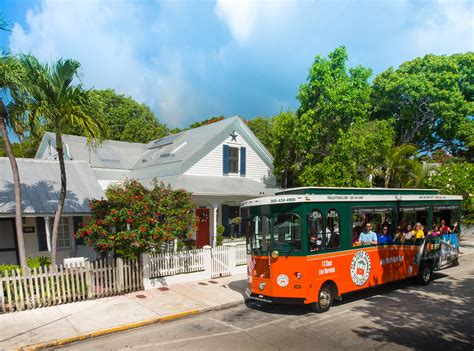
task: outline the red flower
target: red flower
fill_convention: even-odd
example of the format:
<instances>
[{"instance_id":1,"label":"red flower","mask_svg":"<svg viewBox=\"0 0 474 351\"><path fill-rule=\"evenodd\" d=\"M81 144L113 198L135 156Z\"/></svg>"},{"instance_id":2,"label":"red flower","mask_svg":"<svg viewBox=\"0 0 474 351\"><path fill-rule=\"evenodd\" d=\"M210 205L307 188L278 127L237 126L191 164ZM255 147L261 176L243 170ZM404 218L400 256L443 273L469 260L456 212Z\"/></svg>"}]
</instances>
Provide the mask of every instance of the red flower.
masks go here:
<instances>
[{"instance_id":1,"label":"red flower","mask_svg":"<svg viewBox=\"0 0 474 351\"><path fill-rule=\"evenodd\" d=\"M146 227L142 226L141 228L142 232L145 232L146 231Z\"/></svg>"},{"instance_id":2,"label":"red flower","mask_svg":"<svg viewBox=\"0 0 474 351\"><path fill-rule=\"evenodd\" d=\"M128 223L133 223L133 219L129 218L127 220Z\"/></svg>"},{"instance_id":3,"label":"red flower","mask_svg":"<svg viewBox=\"0 0 474 351\"><path fill-rule=\"evenodd\" d=\"M112 214L116 214L117 211L114 209L112 209L111 212Z\"/></svg>"}]
</instances>

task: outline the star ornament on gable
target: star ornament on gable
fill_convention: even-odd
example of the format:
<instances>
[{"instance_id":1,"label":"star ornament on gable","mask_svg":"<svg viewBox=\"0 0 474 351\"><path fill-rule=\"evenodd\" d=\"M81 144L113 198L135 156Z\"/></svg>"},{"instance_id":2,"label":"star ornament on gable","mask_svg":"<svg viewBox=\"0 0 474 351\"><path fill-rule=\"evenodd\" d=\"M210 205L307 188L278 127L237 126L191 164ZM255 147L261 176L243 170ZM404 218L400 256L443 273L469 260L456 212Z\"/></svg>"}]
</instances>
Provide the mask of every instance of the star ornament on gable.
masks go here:
<instances>
[{"instance_id":1,"label":"star ornament on gable","mask_svg":"<svg viewBox=\"0 0 474 351\"><path fill-rule=\"evenodd\" d=\"M236 140L238 135L234 132L236 131L234 131L230 134L229 134L231 138L231 141L233 141L237 142L237 140Z\"/></svg>"}]
</instances>

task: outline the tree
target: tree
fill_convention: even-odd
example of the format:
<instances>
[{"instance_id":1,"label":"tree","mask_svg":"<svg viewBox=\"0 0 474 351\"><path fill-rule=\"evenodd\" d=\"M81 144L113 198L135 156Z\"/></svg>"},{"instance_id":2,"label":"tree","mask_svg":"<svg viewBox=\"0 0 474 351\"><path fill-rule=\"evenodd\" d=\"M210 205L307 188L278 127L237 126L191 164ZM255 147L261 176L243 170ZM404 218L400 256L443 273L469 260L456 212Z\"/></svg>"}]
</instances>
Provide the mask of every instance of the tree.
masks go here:
<instances>
[{"instance_id":1,"label":"tree","mask_svg":"<svg viewBox=\"0 0 474 351\"><path fill-rule=\"evenodd\" d=\"M473 198L474 190L474 165L469 162L446 162L430 174L427 179L426 185L431 188L438 188L442 194L463 195L462 207L465 223L474 223L474 202Z\"/></svg>"},{"instance_id":2,"label":"tree","mask_svg":"<svg viewBox=\"0 0 474 351\"><path fill-rule=\"evenodd\" d=\"M271 148L274 154L274 173L279 185L284 188L293 187L298 185L297 180L300 169L299 155L296 141L294 137L298 122L296 116L292 111L287 111L275 116L275 123L273 129L273 140Z\"/></svg>"},{"instance_id":3,"label":"tree","mask_svg":"<svg viewBox=\"0 0 474 351\"><path fill-rule=\"evenodd\" d=\"M339 135L336 142L330 146L327 154L321 162L316 163L306 166L299 176L299 183L303 185L334 186L356 187L371 186L373 177L382 166L387 153L391 148L393 144L394 134L392 126L392 121L380 121L372 122L360 120L349 127L348 131L339 130Z\"/></svg>"},{"instance_id":4,"label":"tree","mask_svg":"<svg viewBox=\"0 0 474 351\"><path fill-rule=\"evenodd\" d=\"M5 154L8 156L12 172L13 177L15 200L15 223L21 269L28 269L24 241L22 215L22 203L19 170L7 130L7 126L16 127L17 122L13 113L11 113L11 103L5 106L4 97L9 96L11 102L21 95L23 90L26 79L25 73L19 60L15 57L7 53L3 53L0 57L0 131L3 141ZM3 25L0 22L0 27Z\"/></svg>"},{"instance_id":5,"label":"tree","mask_svg":"<svg viewBox=\"0 0 474 351\"><path fill-rule=\"evenodd\" d=\"M371 89L368 80L371 75L371 70L360 66L353 67L348 69L346 63L348 56L344 47L339 47L329 54L328 58L317 56L309 71L307 82L301 85L297 97L300 102L300 106L297 112L298 120L298 127L294 137L298 144L298 150L302 156L302 163L303 169L307 166L312 166L322 161L329 152L331 145L337 142L340 135L340 130L345 131L358 120L367 118L370 107L370 97Z\"/></svg>"},{"instance_id":6,"label":"tree","mask_svg":"<svg viewBox=\"0 0 474 351\"><path fill-rule=\"evenodd\" d=\"M378 119L395 118L396 140L397 145L412 143L422 152L444 149L454 154L462 154L468 147L472 147L474 136L474 121L472 117L474 113L474 52L449 56L426 55L425 57L406 62L396 69L390 68L380 74L374 79L372 99L373 109L372 117Z\"/></svg>"},{"instance_id":7,"label":"tree","mask_svg":"<svg viewBox=\"0 0 474 351\"><path fill-rule=\"evenodd\" d=\"M67 184L62 137L63 130L71 126L77 127L82 130L89 143L93 141L102 141L105 135L105 129L102 122L103 116L100 104L90 90L85 90L80 83L75 84L74 79L78 79L79 62L69 59L65 60L61 59L51 65L41 63L34 57L30 55L23 55L21 60L30 82L26 85L27 94L24 99L15 106L15 112L19 115L26 115L26 124L34 135L42 132L45 125L51 125L54 129L61 176L61 187L57 210L55 214L52 233L51 260L53 267L56 263L56 254L58 229L66 195Z\"/></svg>"},{"instance_id":8,"label":"tree","mask_svg":"<svg viewBox=\"0 0 474 351\"><path fill-rule=\"evenodd\" d=\"M220 115L222 116L213 117L209 119L201 120L203 121L196 122L190 125L189 129L192 129L197 128L202 126L207 125L214 123L215 123L224 119L224 116Z\"/></svg>"},{"instance_id":9,"label":"tree","mask_svg":"<svg viewBox=\"0 0 474 351\"><path fill-rule=\"evenodd\" d=\"M267 118L263 117L256 117L253 119L249 120L246 122L248 126L256 136L262 143L273 156L273 136L275 120L276 117L271 117Z\"/></svg>"},{"instance_id":10,"label":"tree","mask_svg":"<svg viewBox=\"0 0 474 351\"><path fill-rule=\"evenodd\" d=\"M117 256L135 259L143 252L157 251L163 242L169 242L175 239L185 239L190 237L192 231L196 224L196 218L194 210L194 205L191 200L191 194L182 190L173 190L162 183L153 182L152 189L148 191L138 180L126 180L123 184L113 185L107 189L107 200L93 200L90 205L93 219L75 235L80 238L84 238L87 244L95 246L98 251L106 252L113 249ZM114 229L113 233L109 230L112 226Z\"/></svg>"},{"instance_id":11,"label":"tree","mask_svg":"<svg viewBox=\"0 0 474 351\"><path fill-rule=\"evenodd\" d=\"M168 129L165 125L161 124L149 107L144 104L140 104L131 98L124 95L120 95L110 88L105 90L91 90L91 97L101 103L103 114L103 121L104 127L107 131L107 138L114 140L139 143L146 143L164 137L169 133ZM69 125L64 127L63 134L86 135L85 131L78 125ZM49 123L45 128L47 130L54 131L54 126Z\"/></svg>"}]
</instances>

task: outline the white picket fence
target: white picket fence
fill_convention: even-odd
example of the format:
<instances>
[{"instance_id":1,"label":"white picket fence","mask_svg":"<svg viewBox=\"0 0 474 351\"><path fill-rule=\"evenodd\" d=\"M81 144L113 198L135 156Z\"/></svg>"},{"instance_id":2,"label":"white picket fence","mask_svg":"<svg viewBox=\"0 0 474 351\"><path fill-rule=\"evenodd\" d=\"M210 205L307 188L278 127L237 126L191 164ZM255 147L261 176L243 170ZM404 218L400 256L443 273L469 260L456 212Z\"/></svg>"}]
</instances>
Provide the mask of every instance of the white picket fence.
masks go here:
<instances>
[{"instance_id":1,"label":"white picket fence","mask_svg":"<svg viewBox=\"0 0 474 351\"><path fill-rule=\"evenodd\" d=\"M196 272L204 270L204 250L188 250L176 252L168 252L157 254L150 254L150 277L152 278L168 276L180 274Z\"/></svg>"},{"instance_id":2,"label":"white picket fence","mask_svg":"<svg viewBox=\"0 0 474 351\"><path fill-rule=\"evenodd\" d=\"M211 255L212 258L211 263L212 264L211 271L211 278L226 276L231 275L231 262L230 258L231 254L231 249L236 247L228 246L219 246L211 249ZM234 266L236 261L234 257Z\"/></svg>"},{"instance_id":3,"label":"white picket fence","mask_svg":"<svg viewBox=\"0 0 474 351\"><path fill-rule=\"evenodd\" d=\"M54 267L41 267L25 272L18 270L0 272L0 312L10 312L68 303L78 301L115 295L143 289L143 283L141 268L137 260L133 261L118 258L108 263L104 260L99 260L93 263L77 264L72 264L66 267L62 265Z\"/></svg>"},{"instance_id":4,"label":"white picket fence","mask_svg":"<svg viewBox=\"0 0 474 351\"><path fill-rule=\"evenodd\" d=\"M245 241L244 243L240 243L236 245L236 265L245 265L247 262L247 249Z\"/></svg>"}]
</instances>

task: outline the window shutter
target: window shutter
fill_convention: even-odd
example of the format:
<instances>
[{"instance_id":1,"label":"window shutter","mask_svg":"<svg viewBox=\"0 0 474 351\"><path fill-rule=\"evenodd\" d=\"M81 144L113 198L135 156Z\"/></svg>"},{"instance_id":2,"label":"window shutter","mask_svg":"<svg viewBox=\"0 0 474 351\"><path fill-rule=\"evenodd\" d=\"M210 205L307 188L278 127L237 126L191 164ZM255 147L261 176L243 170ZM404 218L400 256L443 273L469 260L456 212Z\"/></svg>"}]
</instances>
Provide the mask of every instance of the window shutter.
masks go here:
<instances>
[{"instance_id":1,"label":"window shutter","mask_svg":"<svg viewBox=\"0 0 474 351\"><path fill-rule=\"evenodd\" d=\"M80 216L77 216L73 217L73 230L74 236L80 228L81 223L83 222L83 218ZM84 238L76 238L75 236L75 245L84 245Z\"/></svg>"},{"instance_id":2,"label":"window shutter","mask_svg":"<svg viewBox=\"0 0 474 351\"><path fill-rule=\"evenodd\" d=\"M229 146L227 145L223 145L223 173L224 175L228 175L229 173Z\"/></svg>"},{"instance_id":3,"label":"window shutter","mask_svg":"<svg viewBox=\"0 0 474 351\"><path fill-rule=\"evenodd\" d=\"M240 150L240 174L241 176L245 176L246 174L246 149L245 147L241 147Z\"/></svg>"},{"instance_id":4,"label":"window shutter","mask_svg":"<svg viewBox=\"0 0 474 351\"><path fill-rule=\"evenodd\" d=\"M36 217L36 228L38 244L38 250L41 251L48 251L46 233L45 223L43 217Z\"/></svg>"}]
</instances>

